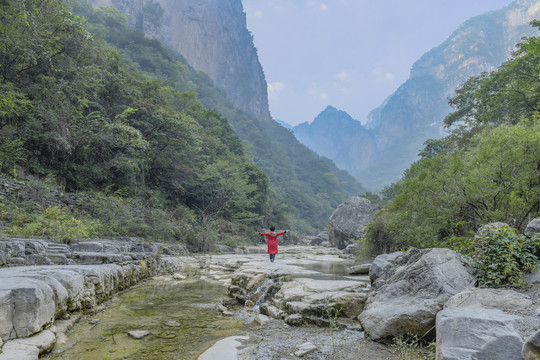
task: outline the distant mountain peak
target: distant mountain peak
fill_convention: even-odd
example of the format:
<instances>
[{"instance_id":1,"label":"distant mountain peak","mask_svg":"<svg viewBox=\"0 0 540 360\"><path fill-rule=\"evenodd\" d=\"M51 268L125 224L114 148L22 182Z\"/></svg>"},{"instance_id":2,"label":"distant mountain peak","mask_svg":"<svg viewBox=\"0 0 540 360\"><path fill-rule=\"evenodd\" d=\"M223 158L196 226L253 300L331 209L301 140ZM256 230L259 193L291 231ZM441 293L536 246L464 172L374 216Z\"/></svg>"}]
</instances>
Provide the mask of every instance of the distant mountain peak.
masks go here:
<instances>
[{"instance_id":1,"label":"distant mountain peak","mask_svg":"<svg viewBox=\"0 0 540 360\"><path fill-rule=\"evenodd\" d=\"M329 106L315 118L311 124L293 127L297 138L320 155L330 158L339 166L348 171L370 189L378 190L400 178L405 170L418 158L418 153L427 139L445 136L442 121L451 110L447 100L465 80L482 72L494 70L507 60L522 37L536 35L537 31L528 23L536 18L540 18L540 2L536 0L516 0L504 8L473 17L462 24L443 42L426 53L412 65L410 77L377 108L369 113L367 122L364 126L346 113Z\"/></svg>"}]
</instances>

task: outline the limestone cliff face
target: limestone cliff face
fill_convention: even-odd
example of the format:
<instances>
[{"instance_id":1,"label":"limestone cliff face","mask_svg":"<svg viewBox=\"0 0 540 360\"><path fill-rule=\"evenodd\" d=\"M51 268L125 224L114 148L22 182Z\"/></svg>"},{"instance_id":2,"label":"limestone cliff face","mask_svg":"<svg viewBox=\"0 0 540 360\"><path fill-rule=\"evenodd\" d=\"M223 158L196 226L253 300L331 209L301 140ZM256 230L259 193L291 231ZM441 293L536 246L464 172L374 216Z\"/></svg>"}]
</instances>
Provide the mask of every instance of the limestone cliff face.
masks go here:
<instances>
[{"instance_id":1,"label":"limestone cliff face","mask_svg":"<svg viewBox=\"0 0 540 360\"><path fill-rule=\"evenodd\" d=\"M341 139L333 140L335 149L346 149L336 154L328 151L325 142L337 132L345 133L337 128L337 120L326 116L318 121L293 129L300 140L308 133L310 137L308 146L321 155L328 157L348 171L367 187L376 190L400 178L404 170L417 159L417 155L426 139L444 136L442 121L451 111L446 99L453 94L455 89L471 76L478 75L484 71L493 71L509 58L515 46L523 36L536 35L536 31L529 24L534 18L540 18L540 2L536 0L516 0L505 8L472 18L464 23L440 45L426 53L413 65L409 79L384 101L382 105L370 113L368 122L364 127L360 123L350 126Z\"/></svg>"},{"instance_id":2,"label":"limestone cliff face","mask_svg":"<svg viewBox=\"0 0 540 360\"><path fill-rule=\"evenodd\" d=\"M258 117L270 117L265 76L250 34L247 28L245 14L240 0L90 0L95 6L113 6L126 14L130 25L150 37L157 39L179 53L196 69L207 73L214 81L216 86L224 90L237 107L247 111Z\"/></svg>"}]
</instances>

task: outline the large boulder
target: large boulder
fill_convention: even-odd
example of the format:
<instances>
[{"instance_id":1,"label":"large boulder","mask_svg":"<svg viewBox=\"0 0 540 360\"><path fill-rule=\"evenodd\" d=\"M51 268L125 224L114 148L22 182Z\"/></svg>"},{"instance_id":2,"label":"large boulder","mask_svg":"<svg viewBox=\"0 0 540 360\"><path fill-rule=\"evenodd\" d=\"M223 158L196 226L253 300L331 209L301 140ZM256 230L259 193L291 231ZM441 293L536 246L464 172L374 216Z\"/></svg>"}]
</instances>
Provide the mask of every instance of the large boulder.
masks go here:
<instances>
[{"instance_id":1,"label":"large boulder","mask_svg":"<svg viewBox=\"0 0 540 360\"><path fill-rule=\"evenodd\" d=\"M399 255L380 272L379 277L387 280L371 292L366 303L366 308L358 318L365 330L373 340L386 341L402 335L413 335L424 336L434 329L436 315L442 309L445 302L454 295L466 289L474 286L476 280L462 264L461 256L452 250L441 248L435 248L423 250L412 249L406 253Z\"/></svg>"},{"instance_id":2,"label":"large boulder","mask_svg":"<svg viewBox=\"0 0 540 360\"><path fill-rule=\"evenodd\" d=\"M373 204L367 199L360 197L353 197L348 200L338 206L338 207L331 216L329 220L329 243L340 249L344 249L348 245L361 238L364 234L365 228L372 219L379 207Z\"/></svg>"},{"instance_id":3,"label":"large boulder","mask_svg":"<svg viewBox=\"0 0 540 360\"><path fill-rule=\"evenodd\" d=\"M521 359L521 353L523 342L517 330L519 323L519 317L495 309L463 308L452 307L439 312L436 319L437 335L436 347L438 360L483 359L503 360L512 359Z\"/></svg>"},{"instance_id":4,"label":"large boulder","mask_svg":"<svg viewBox=\"0 0 540 360\"><path fill-rule=\"evenodd\" d=\"M394 253L380 255L375 258L370 267L369 274L370 280L374 288L377 288L383 285L386 281L385 277L381 277L381 275L386 276L390 276L391 272L385 271L393 262L396 258L405 253L401 252L392 252Z\"/></svg>"},{"instance_id":5,"label":"large boulder","mask_svg":"<svg viewBox=\"0 0 540 360\"><path fill-rule=\"evenodd\" d=\"M532 300L528 295L509 289L499 289L476 288L472 289L468 289L457 294L448 300L445 305L445 308L456 307L478 308L489 309L495 309L503 311L525 311L531 308L533 304Z\"/></svg>"},{"instance_id":6,"label":"large boulder","mask_svg":"<svg viewBox=\"0 0 540 360\"><path fill-rule=\"evenodd\" d=\"M532 297L525 293L509 289L498 289L476 288L466 290L450 298L445 305L445 309L457 309L451 312L444 312L445 320L440 322L438 314L437 321L437 348L440 352L440 359L476 358L481 359L519 359L519 353L521 350L524 359L540 359L534 335L530 337L522 349L518 348L522 345L521 339L526 337L535 332L540 326L540 319L535 312L536 308ZM454 332L459 330L460 336L456 336ZM476 326L470 326L469 322L473 322ZM506 348L502 352L499 346ZM470 312L476 315L471 316Z\"/></svg>"},{"instance_id":7,"label":"large boulder","mask_svg":"<svg viewBox=\"0 0 540 360\"><path fill-rule=\"evenodd\" d=\"M531 220L527 226L524 233L526 235L524 236L530 237L534 235L535 234L540 234L540 218L536 218L532 220Z\"/></svg>"}]
</instances>

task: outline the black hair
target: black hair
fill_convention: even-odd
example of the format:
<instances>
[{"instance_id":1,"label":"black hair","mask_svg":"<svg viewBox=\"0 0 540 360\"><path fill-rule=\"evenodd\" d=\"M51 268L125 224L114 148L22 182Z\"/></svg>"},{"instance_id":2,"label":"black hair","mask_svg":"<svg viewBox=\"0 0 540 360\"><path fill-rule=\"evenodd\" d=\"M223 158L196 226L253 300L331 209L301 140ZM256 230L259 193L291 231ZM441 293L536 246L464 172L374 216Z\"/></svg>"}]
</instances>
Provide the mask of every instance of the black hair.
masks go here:
<instances>
[{"instance_id":1,"label":"black hair","mask_svg":"<svg viewBox=\"0 0 540 360\"><path fill-rule=\"evenodd\" d=\"M275 231L275 227L273 226L271 226L270 229L270 231Z\"/></svg>"}]
</instances>

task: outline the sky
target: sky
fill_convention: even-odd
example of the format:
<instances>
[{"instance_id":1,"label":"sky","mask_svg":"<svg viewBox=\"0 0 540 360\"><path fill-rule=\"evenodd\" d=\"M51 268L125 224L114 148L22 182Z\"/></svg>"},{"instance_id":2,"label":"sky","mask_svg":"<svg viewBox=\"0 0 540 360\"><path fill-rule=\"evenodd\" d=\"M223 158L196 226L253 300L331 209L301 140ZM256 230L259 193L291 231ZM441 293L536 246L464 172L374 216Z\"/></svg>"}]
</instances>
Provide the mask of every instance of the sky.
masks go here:
<instances>
[{"instance_id":1,"label":"sky","mask_svg":"<svg viewBox=\"0 0 540 360\"><path fill-rule=\"evenodd\" d=\"M364 123L369 112L377 107L403 83L408 79L411 67L422 55L443 42L467 19L508 5L512 0L242 0L246 14L248 30L252 33L268 86L270 111L273 118L295 125L306 121L310 122L329 105L347 112L354 118Z\"/></svg>"}]
</instances>

